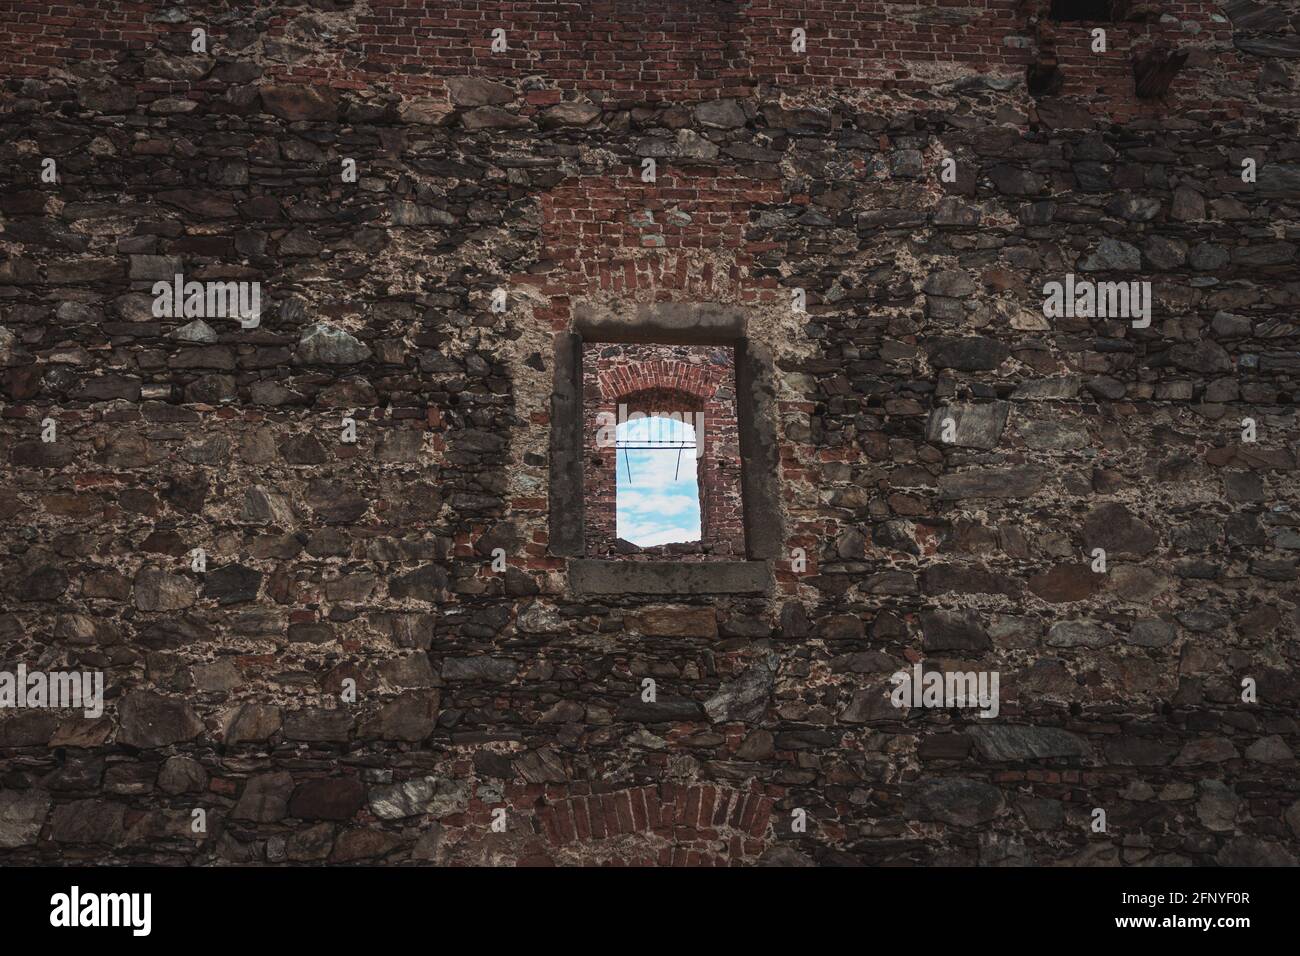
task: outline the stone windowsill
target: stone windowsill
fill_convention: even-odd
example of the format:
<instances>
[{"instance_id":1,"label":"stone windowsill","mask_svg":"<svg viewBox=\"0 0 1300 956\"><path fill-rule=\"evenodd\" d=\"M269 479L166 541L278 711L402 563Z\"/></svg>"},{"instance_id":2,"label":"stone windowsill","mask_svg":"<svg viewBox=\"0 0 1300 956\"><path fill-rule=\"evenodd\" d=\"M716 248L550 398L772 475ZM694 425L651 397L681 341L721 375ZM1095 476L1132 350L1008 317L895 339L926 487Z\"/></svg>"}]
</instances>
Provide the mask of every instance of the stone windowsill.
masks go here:
<instances>
[{"instance_id":1,"label":"stone windowsill","mask_svg":"<svg viewBox=\"0 0 1300 956\"><path fill-rule=\"evenodd\" d=\"M577 594L611 594L694 595L763 593L769 590L773 579L770 563L766 561L719 561L701 562L655 561L650 562L591 559L569 559L568 566L570 589Z\"/></svg>"}]
</instances>

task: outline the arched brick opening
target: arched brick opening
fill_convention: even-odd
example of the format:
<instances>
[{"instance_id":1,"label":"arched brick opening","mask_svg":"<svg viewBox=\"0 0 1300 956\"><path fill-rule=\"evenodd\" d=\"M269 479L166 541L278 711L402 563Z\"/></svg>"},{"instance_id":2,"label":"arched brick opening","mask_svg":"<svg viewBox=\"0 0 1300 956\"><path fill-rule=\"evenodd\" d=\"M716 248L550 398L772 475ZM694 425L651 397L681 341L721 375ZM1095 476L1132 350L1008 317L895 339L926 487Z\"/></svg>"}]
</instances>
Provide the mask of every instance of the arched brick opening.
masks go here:
<instances>
[{"instance_id":1,"label":"arched brick opening","mask_svg":"<svg viewBox=\"0 0 1300 956\"><path fill-rule=\"evenodd\" d=\"M741 469L735 402L734 356L729 348L630 344L616 345L591 344L584 359L584 477L588 555L723 557L743 556L745 549L741 500ZM686 449L682 454L681 467L695 467L700 499L701 532L699 541L633 549L617 537L617 449L597 443L602 423L619 422L636 411L648 415L682 414L695 431L700 450Z\"/></svg>"},{"instance_id":2,"label":"arched brick opening","mask_svg":"<svg viewBox=\"0 0 1300 956\"><path fill-rule=\"evenodd\" d=\"M746 790L715 784L636 786L601 793L566 795L546 802L538 812L545 844L537 849L538 860L565 859L576 852L581 860L640 865L685 866L734 866L756 863L773 841L774 798L756 788Z\"/></svg>"},{"instance_id":3,"label":"arched brick opening","mask_svg":"<svg viewBox=\"0 0 1300 956\"><path fill-rule=\"evenodd\" d=\"M637 364L631 362L612 364L598 370L600 394L604 400L625 401L630 396L652 393L677 393L689 396L701 405L712 399L726 373L725 365L697 364L669 358L654 358Z\"/></svg>"}]
</instances>

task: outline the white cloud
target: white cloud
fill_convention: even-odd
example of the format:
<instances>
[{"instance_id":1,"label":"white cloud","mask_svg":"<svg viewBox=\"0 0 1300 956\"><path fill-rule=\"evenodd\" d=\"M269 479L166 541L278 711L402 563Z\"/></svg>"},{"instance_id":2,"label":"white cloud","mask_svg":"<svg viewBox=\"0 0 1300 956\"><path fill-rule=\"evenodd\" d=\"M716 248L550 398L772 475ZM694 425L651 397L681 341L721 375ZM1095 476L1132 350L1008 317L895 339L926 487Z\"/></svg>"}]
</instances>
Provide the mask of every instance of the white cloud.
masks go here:
<instances>
[{"instance_id":1,"label":"white cloud","mask_svg":"<svg viewBox=\"0 0 1300 956\"><path fill-rule=\"evenodd\" d=\"M625 486L633 488L659 488L680 483L694 488L698 472L698 462L694 455L694 448L680 450L680 464L678 449L640 450L618 450L616 465L620 487ZM629 465L631 473L630 485L628 478Z\"/></svg>"},{"instance_id":2,"label":"white cloud","mask_svg":"<svg viewBox=\"0 0 1300 956\"><path fill-rule=\"evenodd\" d=\"M674 516L689 512L698 512L698 500L692 487L687 494L673 492L669 493L636 489L620 489L617 496L617 506L619 513Z\"/></svg>"},{"instance_id":3,"label":"white cloud","mask_svg":"<svg viewBox=\"0 0 1300 956\"><path fill-rule=\"evenodd\" d=\"M700 536L700 516L696 461L693 449L684 449L679 453L677 449L625 450L618 451L616 531L619 537L641 546L698 540ZM689 425L660 419L651 419L620 425L618 438L622 441L643 441L648 438L693 441L694 431Z\"/></svg>"}]
</instances>

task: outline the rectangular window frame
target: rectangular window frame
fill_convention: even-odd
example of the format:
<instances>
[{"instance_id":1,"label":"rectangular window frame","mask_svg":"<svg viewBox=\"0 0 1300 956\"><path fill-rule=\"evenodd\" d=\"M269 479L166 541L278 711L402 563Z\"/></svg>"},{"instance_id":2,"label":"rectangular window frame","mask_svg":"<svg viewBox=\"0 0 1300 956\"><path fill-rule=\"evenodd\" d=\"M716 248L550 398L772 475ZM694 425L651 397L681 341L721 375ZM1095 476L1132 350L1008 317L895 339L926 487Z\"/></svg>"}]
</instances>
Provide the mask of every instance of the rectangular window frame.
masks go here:
<instances>
[{"instance_id":1,"label":"rectangular window frame","mask_svg":"<svg viewBox=\"0 0 1300 956\"><path fill-rule=\"evenodd\" d=\"M598 595L635 594L677 595L770 593L773 583L772 562L782 555L785 538L779 502L779 450L774 432L775 394L771 353L764 345L747 338L743 309L711 303L652 303L616 307L575 304L573 331L556 333L554 347L554 383L551 406L549 508L549 553L566 559L570 589L576 593ZM737 424L742 462L741 485L746 560L688 563L672 561L637 562L585 557L585 503L583 473L583 343L631 343L730 346L735 355Z\"/></svg>"}]
</instances>

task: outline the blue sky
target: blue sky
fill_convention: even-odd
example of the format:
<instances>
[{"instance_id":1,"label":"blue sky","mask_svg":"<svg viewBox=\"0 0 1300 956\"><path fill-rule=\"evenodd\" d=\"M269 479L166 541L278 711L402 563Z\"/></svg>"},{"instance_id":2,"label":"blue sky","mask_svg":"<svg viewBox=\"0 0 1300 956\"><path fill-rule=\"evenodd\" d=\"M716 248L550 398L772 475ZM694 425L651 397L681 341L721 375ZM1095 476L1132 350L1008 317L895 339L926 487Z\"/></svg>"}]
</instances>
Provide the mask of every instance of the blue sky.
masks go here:
<instances>
[{"instance_id":1,"label":"blue sky","mask_svg":"<svg viewBox=\"0 0 1300 956\"><path fill-rule=\"evenodd\" d=\"M680 471L675 481L673 472L677 469L678 450L617 450L617 497L616 524L618 536L640 546L700 540L700 517L696 449L688 448L681 451ZM621 423L617 429L617 442L639 443L650 439L695 442L695 432L691 425L661 418ZM631 481L627 480L630 460Z\"/></svg>"}]
</instances>

